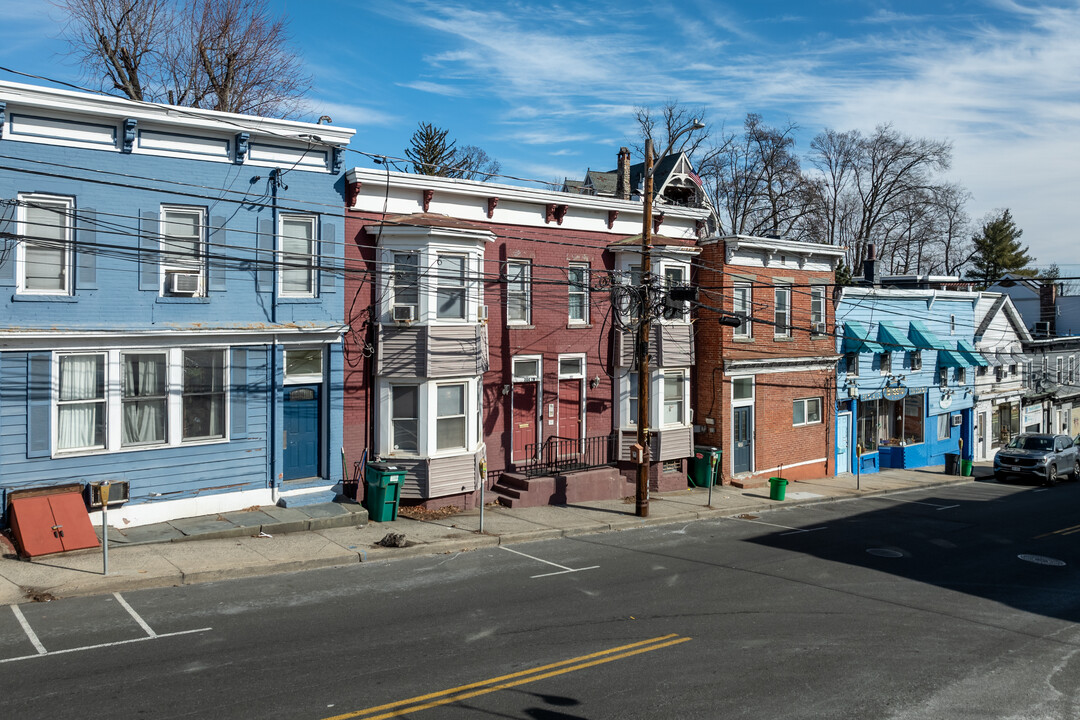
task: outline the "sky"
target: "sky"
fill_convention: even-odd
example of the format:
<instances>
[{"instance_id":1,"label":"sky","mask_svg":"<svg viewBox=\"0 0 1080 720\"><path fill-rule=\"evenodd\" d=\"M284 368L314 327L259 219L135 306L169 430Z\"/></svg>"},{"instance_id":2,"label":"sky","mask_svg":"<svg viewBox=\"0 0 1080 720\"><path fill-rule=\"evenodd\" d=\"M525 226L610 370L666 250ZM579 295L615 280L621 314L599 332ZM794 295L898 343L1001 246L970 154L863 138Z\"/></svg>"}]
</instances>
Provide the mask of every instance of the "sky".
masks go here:
<instances>
[{"instance_id":1,"label":"sky","mask_svg":"<svg viewBox=\"0 0 1080 720\"><path fill-rule=\"evenodd\" d=\"M459 145L478 145L500 161L504 175L546 182L583 177L587 169L611 170L619 147L636 141L635 108L673 101L704 108L713 130L738 131L747 112L759 113L770 125L798 124L796 152L806 154L812 137L824 129L870 131L887 122L906 135L951 141L954 160L947 176L973 193L967 210L976 222L995 209L1010 208L1039 267L1056 261L1069 276L1080 271L1080 0L886 1L870 0L719 2L714 0L549 2L427 0L269 0L273 9L288 16L294 42L315 82L309 98L312 119L324 114L358 131L350 147L361 152L401 157L420 121L446 128ZM93 82L65 52L60 11L45 2L0 0L0 66L83 85ZM347 166L373 166L363 154L349 153ZM3 80L46 84L1 72Z\"/></svg>"}]
</instances>

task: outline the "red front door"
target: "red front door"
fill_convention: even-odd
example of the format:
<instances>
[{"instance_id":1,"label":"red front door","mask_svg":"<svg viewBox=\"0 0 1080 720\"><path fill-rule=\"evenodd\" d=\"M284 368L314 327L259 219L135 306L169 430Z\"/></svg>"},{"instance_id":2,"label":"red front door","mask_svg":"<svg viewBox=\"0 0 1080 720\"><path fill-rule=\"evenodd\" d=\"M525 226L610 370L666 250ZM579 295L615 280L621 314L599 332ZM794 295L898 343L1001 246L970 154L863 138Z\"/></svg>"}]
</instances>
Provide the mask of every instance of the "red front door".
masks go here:
<instances>
[{"instance_id":1,"label":"red front door","mask_svg":"<svg viewBox=\"0 0 1080 720\"><path fill-rule=\"evenodd\" d=\"M533 449L525 447L538 442L537 423L537 386L535 382L515 383L513 387L513 461L527 460Z\"/></svg>"},{"instance_id":2,"label":"red front door","mask_svg":"<svg viewBox=\"0 0 1080 720\"><path fill-rule=\"evenodd\" d=\"M580 441L582 436L581 413L581 389L582 381L578 379L559 380L559 395L558 434L560 438ZM568 450L575 446L565 445Z\"/></svg>"}]
</instances>

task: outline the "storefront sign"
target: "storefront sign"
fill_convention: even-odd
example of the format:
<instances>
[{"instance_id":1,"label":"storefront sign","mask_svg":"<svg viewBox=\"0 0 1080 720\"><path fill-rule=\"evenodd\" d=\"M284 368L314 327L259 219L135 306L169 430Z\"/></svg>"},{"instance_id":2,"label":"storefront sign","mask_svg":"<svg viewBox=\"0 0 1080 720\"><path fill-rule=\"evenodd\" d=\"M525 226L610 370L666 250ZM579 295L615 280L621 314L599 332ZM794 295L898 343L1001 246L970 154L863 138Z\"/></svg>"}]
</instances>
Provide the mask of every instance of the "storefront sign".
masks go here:
<instances>
[{"instance_id":1,"label":"storefront sign","mask_svg":"<svg viewBox=\"0 0 1080 720\"><path fill-rule=\"evenodd\" d=\"M900 400L905 398L909 394L909 390L906 386L900 385L894 385L892 386L888 386L883 389L883 398L889 400Z\"/></svg>"},{"instance_id":2,"label":"storefront sign","mask_svg":"<svg viewBox=\"0 0 1080 720\"><path fill-rule=\"evenodd\" d=\"M918 395L926 393L926 387L890 386L885 388L873 391L860 392L859 399L864 401L877 399L900 400L910 395Z\"/></svg>"}]
</instances>

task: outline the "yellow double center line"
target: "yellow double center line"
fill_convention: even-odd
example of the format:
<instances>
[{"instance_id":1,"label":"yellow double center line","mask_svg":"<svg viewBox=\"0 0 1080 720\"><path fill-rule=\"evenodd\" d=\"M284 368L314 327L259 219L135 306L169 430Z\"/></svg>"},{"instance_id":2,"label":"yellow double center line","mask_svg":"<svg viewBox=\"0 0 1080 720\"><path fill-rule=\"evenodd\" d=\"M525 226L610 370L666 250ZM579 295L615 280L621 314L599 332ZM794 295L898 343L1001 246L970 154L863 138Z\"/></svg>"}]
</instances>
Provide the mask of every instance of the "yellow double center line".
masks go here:
<instances>
[{"instance_id":1,"label":"yellow double center line","mask_svg":"<svg viewBox=\"0 0 1080 720\"><path fill-rule=\"evenodd\" d=\"M1037 536L1033 539L1040 539L1054 535L1068 535L1080 532L1080 525L1073 526L1057 530Z\"/></svg>"},{"instance_id":2,"label":"yellow double center line","mask_svg":"<svg viewBox=\"0 0 1080 720\"><path fill-rule=\"evenodd\" d=\"M334 716L323 720L349 720L357 717L366 720L382 720L457 702L479 696L633 656L686 642L692 638L671 634L621 646L566 660L441 691Z\"/></svg>"}]
</instances>

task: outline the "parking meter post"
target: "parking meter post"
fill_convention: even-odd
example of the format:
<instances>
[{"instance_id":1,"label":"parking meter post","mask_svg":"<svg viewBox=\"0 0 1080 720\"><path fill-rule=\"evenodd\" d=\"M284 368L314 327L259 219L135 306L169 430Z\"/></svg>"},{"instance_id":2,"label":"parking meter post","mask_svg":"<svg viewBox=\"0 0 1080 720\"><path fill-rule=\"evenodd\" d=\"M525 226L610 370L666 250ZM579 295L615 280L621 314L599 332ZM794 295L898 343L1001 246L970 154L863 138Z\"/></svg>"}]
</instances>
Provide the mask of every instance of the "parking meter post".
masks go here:
<instances>
[{"instance_id":1,"label":"parking meter post","mask_svg":"<svg viewBox=\"0 0 1080 720\"><path fill-rule=\"evenodd\" d=\"M479 464L480 482L480 510L479 533L483 534L484 530L484 523L485 501L484 497L487 473L486 459L481 459Z\"/></svg>"},{"instance_id":2,"label":"parking meter post","mask_svg":"<svg viewBox=\"0 0 1080 720\"><path fill-rule=\"evenodd\" d=\"M861 443L857 443L856 448L857 461L856 464L856 472L857 484L856 488L857 490L861 489L861 457L863 449Z\"/></svg>"},{"instance_id":3,"label":"parking meter post","mask_svg":"<svg viewBox=\"0 0 1080 720\"><path fill-rule=\"evenodd\" d=\"M108 575L109 570L108 563L108 518L107 514L110 484L109 481L104 481L99 487L101 503L102 503L102 538L103 560L103 575Z\"/></svg>"},{"instance_id":4,"label":"parking meter post","mask_svg":"<svg viewBox=\"0 0 1080 720\"><path fill-rule=\"evenodd\" d=\"M710 459L709 489L707 507L712 507L712 498L713 486L716 480L716 471L718 463L718 459L716 454L713 454Z\"/></svg>"}]
</instances>

